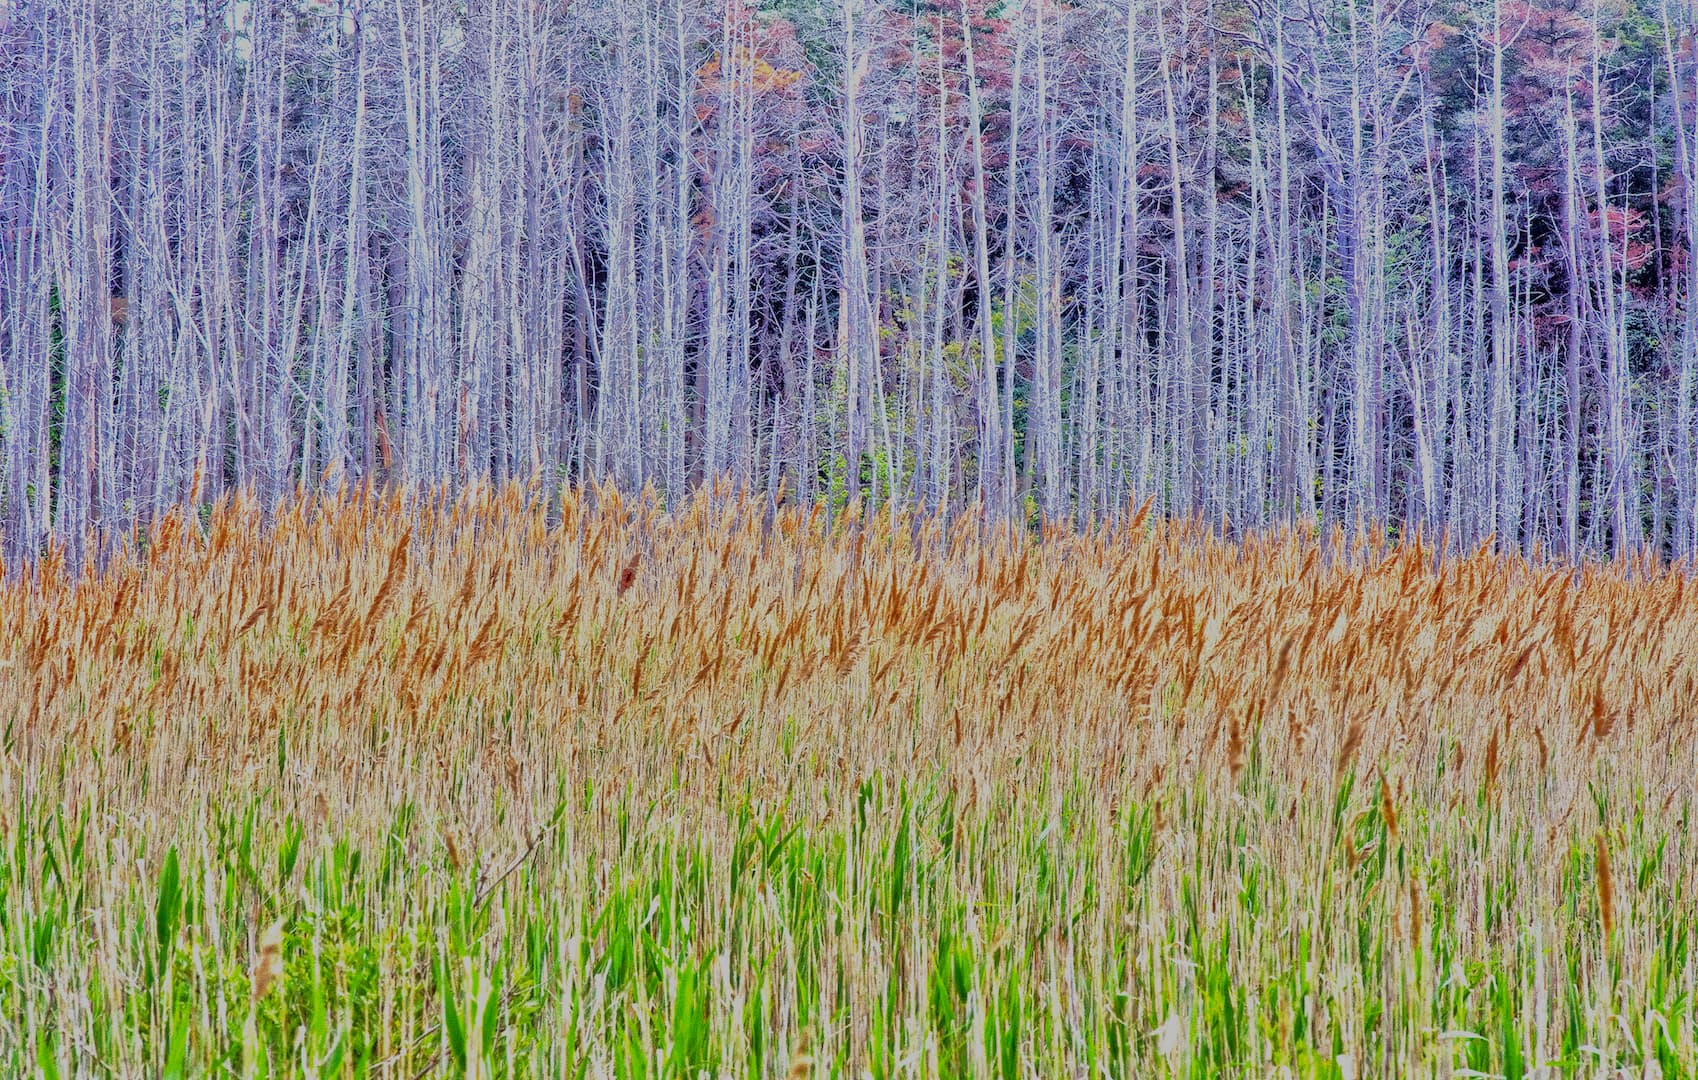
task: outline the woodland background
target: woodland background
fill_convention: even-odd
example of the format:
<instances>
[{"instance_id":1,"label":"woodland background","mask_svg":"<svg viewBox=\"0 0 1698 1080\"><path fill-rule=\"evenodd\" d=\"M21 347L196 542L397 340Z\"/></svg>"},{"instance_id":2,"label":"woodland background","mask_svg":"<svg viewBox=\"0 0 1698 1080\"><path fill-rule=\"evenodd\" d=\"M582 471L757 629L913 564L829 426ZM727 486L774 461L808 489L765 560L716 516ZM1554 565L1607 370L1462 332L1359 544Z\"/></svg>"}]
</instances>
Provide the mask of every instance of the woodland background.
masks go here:
<instances>
[{"instance_id":1,"label":"woodland background","mask_svg":"<svg viewBox=\"0 0 1698 1080\"><path fill-rule=\"evenodd\" d=\"M247 486L273 501L304 485L608 479L676 500L705 477L725 475L777 497L1088 523L1142 503L1239 527L1364 521L1549 553L1698 552L1698 202L1698 62L1692 0L854 0L340 0L0 0L0 527L7 561L27 559L54 538L73 552L121 537L163 508Z\"/></svg>"}]
</instances>

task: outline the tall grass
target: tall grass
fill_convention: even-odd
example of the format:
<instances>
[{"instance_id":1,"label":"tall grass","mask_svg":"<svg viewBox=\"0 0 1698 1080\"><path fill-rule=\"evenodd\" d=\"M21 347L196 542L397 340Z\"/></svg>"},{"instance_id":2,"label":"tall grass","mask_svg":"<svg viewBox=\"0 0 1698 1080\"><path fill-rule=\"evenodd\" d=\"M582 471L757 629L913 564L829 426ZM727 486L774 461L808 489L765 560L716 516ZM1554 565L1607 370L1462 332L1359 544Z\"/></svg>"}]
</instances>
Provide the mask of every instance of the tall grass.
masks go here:
<instances>
[{"instance_id":1,"label":"tall grass","mask_svg":"<svg viewBox=\"0 0 1698 1080\"><path fill-rule=\"evenodd\" d=\"M722 491L671 512L607 491L545 497L511 489L454 496L305 498L268 519L239 498L198 519L171 518L97 577L71 582L50 557L31 578L0 586L0 1073L45 1075L1134 1076L1694 1075L1694 776L1698 776L1698 597L1683 575L1647 565L1543 566L1485 553L1442 561L1424 547L1288 535L1228 543L1194 527L1151 523L1033 542L920 520L776 514Z\"/></svg>"}]
</instances>

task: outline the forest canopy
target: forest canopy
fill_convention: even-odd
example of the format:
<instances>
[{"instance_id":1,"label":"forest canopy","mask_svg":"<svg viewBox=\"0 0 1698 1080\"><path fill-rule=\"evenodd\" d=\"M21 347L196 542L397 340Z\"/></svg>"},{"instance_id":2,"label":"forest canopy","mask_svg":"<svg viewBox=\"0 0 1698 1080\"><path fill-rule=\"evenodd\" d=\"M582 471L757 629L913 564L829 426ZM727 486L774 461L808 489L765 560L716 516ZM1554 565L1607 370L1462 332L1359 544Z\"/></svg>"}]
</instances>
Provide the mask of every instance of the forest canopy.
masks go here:
<instances>
[{"instance_id":1,"label":"forest canopy","mask_svg":"<svg viewBox=\"0 0 1698 1080\"><path fill-rule=\"evenodd\" d=\"M771 0L256 0L9 0L0 6L0 516L7 559L119 537L165 508L242 487L273 501L294 490L361 482L610 481L676 501L705 478L725 475L774 497L1089 522L1140 506L1244 527L1364 521L1549 553L1698 552L1698 308L1691 297L1698 232L1698 67L1691 0L1024 0Z\"/></svg>"}]
</instances>

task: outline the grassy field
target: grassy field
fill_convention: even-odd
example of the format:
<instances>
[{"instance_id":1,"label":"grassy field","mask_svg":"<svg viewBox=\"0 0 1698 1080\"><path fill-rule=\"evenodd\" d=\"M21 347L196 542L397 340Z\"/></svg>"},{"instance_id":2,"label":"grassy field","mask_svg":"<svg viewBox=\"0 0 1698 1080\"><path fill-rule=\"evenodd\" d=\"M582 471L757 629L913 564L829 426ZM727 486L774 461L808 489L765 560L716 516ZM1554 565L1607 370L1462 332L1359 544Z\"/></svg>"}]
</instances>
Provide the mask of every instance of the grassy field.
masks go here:
<instances>
[{"instance_id":1,"label":"grassy field","mask_svg":"<svg viewBox=\"0 0 1698 1080\"><path fill-rule=\"evenodd\" d=\"M1691 1076L1698 1060L1694 779L1698 774L1698 588L1656 566L1543 567L1484 553L1436 564L1431 550L1292 536L1229 544L1187 527L1136 522L1117 532L1012 541L887 517L838 523L722 497L670 513L613 494L534 498L514 491L408 503L380 496L294 505L268 527L242 502L157 527L142 553L74 586L49 559L35 582L0 586L0 1074L255 1076Z\"/></svg>"}]
</instances>

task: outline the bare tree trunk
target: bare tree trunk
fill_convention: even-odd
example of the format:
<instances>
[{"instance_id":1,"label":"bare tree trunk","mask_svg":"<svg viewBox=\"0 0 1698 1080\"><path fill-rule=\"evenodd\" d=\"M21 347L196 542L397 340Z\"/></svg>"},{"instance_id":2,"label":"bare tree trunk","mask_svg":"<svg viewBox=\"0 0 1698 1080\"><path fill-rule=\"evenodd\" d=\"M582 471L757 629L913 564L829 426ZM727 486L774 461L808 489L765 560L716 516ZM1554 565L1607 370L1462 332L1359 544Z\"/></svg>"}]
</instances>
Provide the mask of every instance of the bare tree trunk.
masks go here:
<instances>
[{"instance_id":1,"label":"bare tree trunk","mask_svg":"<svg viewBox=\"0 0 1698 1080\"><path fill-rule=\"evenodd\" d=\"M971 20L962 0L962 21L973 167L974 274L977 303L976 322L978 332L979 376L976 384L977 438L977 496L981 505L995 512L1006 511L1001 462L1005 439L997 383L997 360L991 312L991 282L989 260L988 192L986 174L984 126L975 58Z\"/></svg>"}]
</instances>

